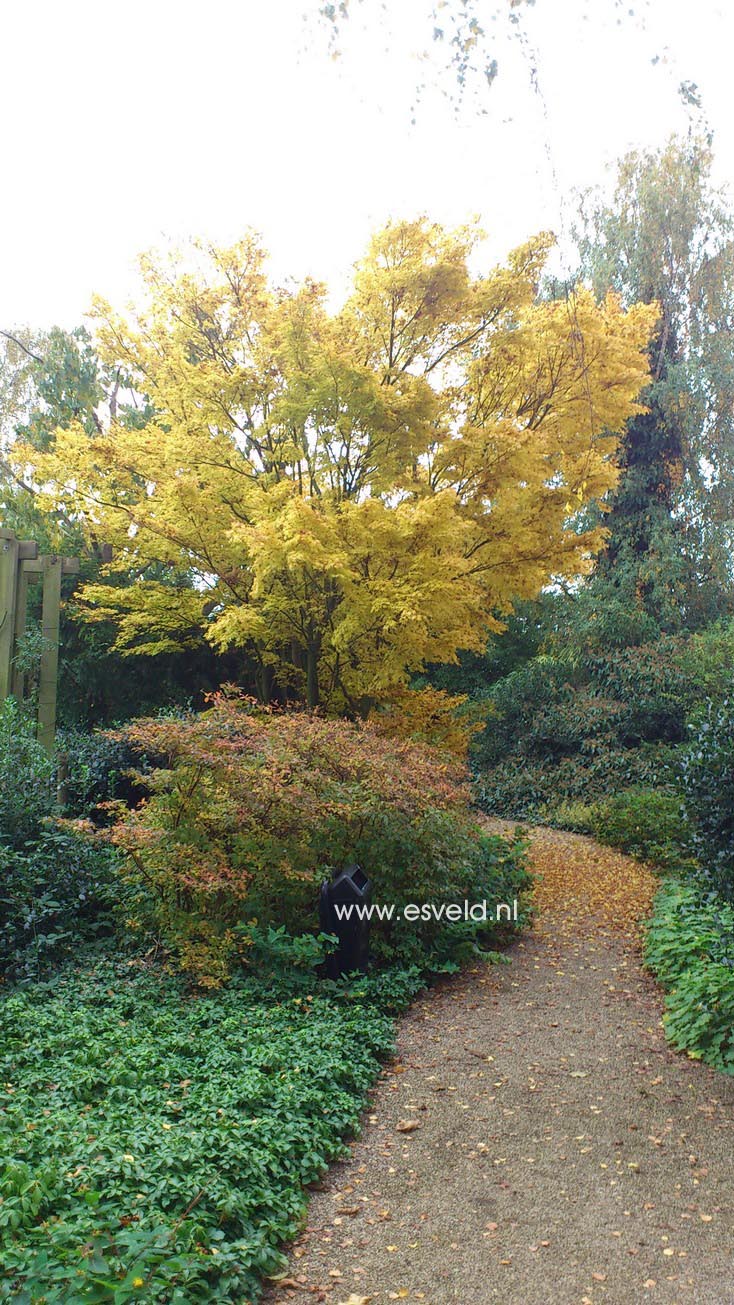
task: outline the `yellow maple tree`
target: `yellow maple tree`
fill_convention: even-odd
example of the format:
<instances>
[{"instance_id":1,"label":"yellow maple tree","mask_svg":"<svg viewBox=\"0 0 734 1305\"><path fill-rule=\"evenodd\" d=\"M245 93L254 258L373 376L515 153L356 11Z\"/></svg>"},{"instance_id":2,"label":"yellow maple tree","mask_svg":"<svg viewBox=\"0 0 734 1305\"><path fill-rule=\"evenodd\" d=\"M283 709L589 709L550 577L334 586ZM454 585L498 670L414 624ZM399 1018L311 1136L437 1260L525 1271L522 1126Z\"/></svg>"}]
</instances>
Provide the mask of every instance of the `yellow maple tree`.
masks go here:
<instances>
[{"instance_id":1,"label":"yellow maple tree","mask_svg":"<svg viewBox=\"0 0 734 1305\"><path fill-rule=\"evenodd\" d=\"M58 431L50 451L15 450L48 499L114 543L117 566L189 578L188 587L164 582L88 586L83 596L92 614L117 620L120 649L151 654L201 629L216 648L243 648L257 665L261 696L295 691L311 706L360 713L400 692L411 673L428 663L454 660L459 649L478 649L516 599L533 595L555 575L573 576L587 569L603 533L579 528L579 511L614 485L616 440L649 377L646 350L657 310L639 304L625 311L613 294L600 304L583 288L560 300L539 297L538 286L552 242L545 234L513 251L506 264L480 276L469 271L480 235L470 227L453 232L421 219L390 224L373 238L342 307L331 309L325 286L311 282L286 290L268 284L262 249L252 236L223 251L198 244L186 255L144 259L141 303L124 314L95 302L97 345L102 356L146 402L139 421L121 423L112 413L94 438L78 425Z\"/></svg>"}]
</instances>

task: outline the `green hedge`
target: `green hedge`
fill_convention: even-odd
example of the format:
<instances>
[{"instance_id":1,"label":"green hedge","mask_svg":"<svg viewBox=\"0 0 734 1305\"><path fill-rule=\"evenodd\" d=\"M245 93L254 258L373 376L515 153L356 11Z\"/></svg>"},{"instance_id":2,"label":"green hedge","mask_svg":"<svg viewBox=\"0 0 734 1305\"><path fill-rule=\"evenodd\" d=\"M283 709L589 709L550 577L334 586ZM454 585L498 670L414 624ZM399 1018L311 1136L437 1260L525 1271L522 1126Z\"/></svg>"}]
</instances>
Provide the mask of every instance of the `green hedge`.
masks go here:
<instances>
[{"instance_id":1,"label":"green hedge","mask_svg":"<svg viewBox=\"0 0 734 1305\"><path fill-rule=\"evenodd\" d=\"M598 840L663 869L680 868L686 860L690 845L691 833L680 794L663 790L647 790L633 789L610 798L605 802L596 804L592 810L591 829Z\"/></svg>"}]
</instances>

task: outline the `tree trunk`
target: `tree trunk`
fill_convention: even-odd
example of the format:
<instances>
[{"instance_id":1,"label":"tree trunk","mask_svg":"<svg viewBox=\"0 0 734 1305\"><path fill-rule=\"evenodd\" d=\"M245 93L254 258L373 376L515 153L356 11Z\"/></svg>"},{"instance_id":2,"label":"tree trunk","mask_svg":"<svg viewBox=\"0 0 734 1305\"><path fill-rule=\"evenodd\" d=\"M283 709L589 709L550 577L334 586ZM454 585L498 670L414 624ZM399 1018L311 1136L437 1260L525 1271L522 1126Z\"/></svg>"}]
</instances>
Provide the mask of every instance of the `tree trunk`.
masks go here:
<instances>
[{"instance_id":1,"label":"tree trunk","mask_svg":"<svg viewBox=\"0 0 734 1305\"><path fill-rule=\"evenodd\" d=\"M318 658L318 652L316 647L310 646L307 652L307 704L310 710L316 708L319 704Z\"/></svg>"},{"instance_id":2,"label":"tree trunk","mask_svg":"<svg viewBox=\"0 0 734 1305\"><path fill-rule=\"evenodd\" d=\"M258 699L263 706L268 706L272 698L274 683L274 668L272 665L259 661L255 673L255 680Z\"/></svg>"}]
</instances>

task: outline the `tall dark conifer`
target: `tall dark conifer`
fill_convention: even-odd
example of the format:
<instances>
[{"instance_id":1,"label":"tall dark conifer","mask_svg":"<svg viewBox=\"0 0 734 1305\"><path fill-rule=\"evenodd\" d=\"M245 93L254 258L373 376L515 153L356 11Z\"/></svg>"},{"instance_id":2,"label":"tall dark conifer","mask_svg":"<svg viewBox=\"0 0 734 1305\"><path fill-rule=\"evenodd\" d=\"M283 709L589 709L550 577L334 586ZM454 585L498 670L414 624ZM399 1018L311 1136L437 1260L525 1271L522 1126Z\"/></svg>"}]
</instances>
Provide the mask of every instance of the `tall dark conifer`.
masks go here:
<instances>
[{"instance_id":1,"label":"tall dark conifer","mask_svg":"<svg viewBox=\"0 0 734 1305\"><path fill-rule=\"evenodd\" d=\"M592 606L615 601L632 606L663 631L698 628L732 609L731 526L734 479L734 354L730 336L734 306L734 228L730 214L711 184L711 152L705 140L674 140L659 153L629 155L621 162L612 203L586 195L577 237L581 258L581 275L591 280L600 295L613 286L627 303L641 301L660 304L660 326L651 347L652 383L644 396L648 410L630 421L620 451L621 478L604 518L610 534L588 592Z\"/></svg>"}]
</instances>

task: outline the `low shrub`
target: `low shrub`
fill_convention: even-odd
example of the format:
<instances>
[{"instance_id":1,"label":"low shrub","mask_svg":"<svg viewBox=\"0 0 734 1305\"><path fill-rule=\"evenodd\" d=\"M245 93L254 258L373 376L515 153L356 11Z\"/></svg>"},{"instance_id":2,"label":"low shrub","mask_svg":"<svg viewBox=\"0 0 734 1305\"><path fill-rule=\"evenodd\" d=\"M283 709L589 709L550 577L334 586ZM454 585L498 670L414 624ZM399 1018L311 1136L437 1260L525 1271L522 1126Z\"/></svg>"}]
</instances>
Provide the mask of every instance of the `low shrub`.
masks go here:
<instances>
[{"instance_id":1,"label":"low shrub","mask_svg":"<svg viewBox=\"0 0 734 1305\"><path fill-rule=\"evenodd\" d=\"M715 894L704 894L699 884L669 880L659 891L648 928L645 960L667 992L665 1023L667 1035L674 1046L704 1060L725 1072L734 1073L734 908Z\"/></svg>"},{"instance_id":2,"label":"low shrub","mask_svg":"<svg viewBox=\"0 0 734 1305\"><path fill-rule=\"evenodd\" d=\"M631 788L651 788L667 782L675 770L676 757L675 750L665 745L644 745L638 748L603 748L551 761L526 757L518 750L503 761L476 774L475 789L477 801L486 812L512 819L544 820L560 802L590 805L605 799L609 792L619 792Z\"/></svg>"},{"instance_id":3,"label":"low shrub","mask_svg":"<svg viewBox=\"0 0 734 1305\"><path fill-rule=\"evenodd\" d=\"M589 834L593 832L596 806L579 800L562 800L559 802L550 804L541 808L538 813L540 821L544 824L578 833Z\"/></svg>"},{"instance_id":4,"label":"low shrub","mask_svg":"<svg viewBox=\"0 0 734 1305\"><path fill-rule=\"evenodd\" d=\"M158 762L142 779L150 794L135 810L117 807L111 830L86 829L92 839L111 841L125 857L127 879L141 892L141 925L151 924L182 968L202 983L221 984L238 958L248 960L240 926L253 919L297 935L315 928L319 884L334 870L356 860L373 882L373 901L395 905L395 918L372 923L375 949L382 963L444 963L485 935L489 942L497 930L427 919L410 924L401 918L402 907L413 902L513 901L528 884L521 848L484 835L470 813L467 772L459 759L414 742L388 742L375 727L294 712L267 711L239 698L219 696L207 712L187 717L136 721L123 732L128 744Z\"/></svg>"},{"instance_id":5,"label":"low shrub","mask_svg":"<svg viewBox=\"0 0 734 1305\"><path fill-rule=\"evenodd\" d=\"M138 962L108 964L61 974L53 984L12 991L0 1001L0 1234L3 1241L0 1301L20 1301L164 1304L258 1300L262 1278L281 1269L280 1243L296 1234L305 1211L304 1186L319 1178L357 1130L365 1096L392 1044L392 1022L381 1009L374 984L368 998L344 984L297 996L267 975L260 981L238 978L214 997L191 998L177 979L149 972ZM403 997L416 989L403 975Z\"/></svg>"},{"instance_id":6,"label":"low shrub","mask_svg":"<svg viewBox=\"0 0 734 1305\"><path fill-rule=\"evenodd\" d=\"M591 835L599 841L664 870L682 874L695 872L696 864L691 854L692 835L681 795L673 790L664 790L639 788L629 790L591 802L563 799L540 809L539 816L545 824Z\"/></svg>"},{"instance_id":7,"label":"low shrub","mask_svg":"<svg viewBox=\"0 0 734 1305\"><path fill-rule=\"evenodd\" d=\"M94 942L112 932L118 902L119 884L112 849L92 846L72 830L57 827L53 819L56 809L54 763L37 743L32 722L25 717L11 698L0 706L0 976L27 979L42 975L80 947Z\"/></svg>"},{"instance_id":8,"label":"low shrub","mask_svg":"<svg viewBox=\"0 0 734 1305\"><path fill-rule=\"evenodd\" d=\"M38 743L32 721L24 715L13 698L9 698L0 702L0 840L6 848L23 849L37 834L45 817L53 810L55 799L55 765Z\"/></svg>"},{"instance_id":9,"label":"low shrub","mask_svg":"<svg viewBox=\"0 0 734 1305\"><path fill-rule=\"evenodd\" d=\"M632 789L595 804L590 812L589 830L599 841L667 870L675 869L680 870L694 865L690 856L691 832L680 794L671 791L648 789Z\"/></svg>"},{"instance_id":10,"label":"low shrub","mask_svg":"<svg viewBox=\"0 0 734 1305\"><path fill-rule=\"evenodd\" d=\"M15 850L0 842L0 974L5 978L29 980L41 977L78 951L112 935L121 907L116 859L111 849L93 845L68 830L59 829L52 823L41 829L23 851Z\"/></svg>"}]
</instances>

